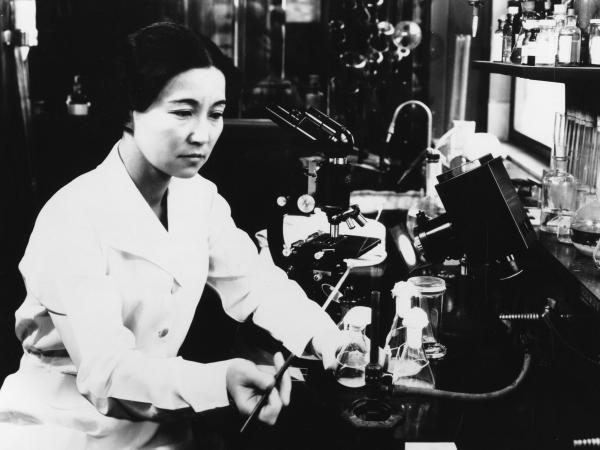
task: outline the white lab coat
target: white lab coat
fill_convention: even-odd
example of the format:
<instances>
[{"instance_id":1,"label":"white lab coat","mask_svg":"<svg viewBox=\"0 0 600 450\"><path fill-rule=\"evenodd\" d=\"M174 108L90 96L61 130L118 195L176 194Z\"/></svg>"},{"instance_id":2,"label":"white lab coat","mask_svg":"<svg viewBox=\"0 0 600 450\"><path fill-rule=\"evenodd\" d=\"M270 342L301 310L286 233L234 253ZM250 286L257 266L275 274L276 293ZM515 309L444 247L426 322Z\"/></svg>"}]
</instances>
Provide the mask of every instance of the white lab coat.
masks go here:
<instances>
[{"instance_id":1,"label":"white lab coat","mask_svg":"<svg viewBox=\"0 0 600 450\"><path fill-rule=\"evenodd\" d=\"M176 355L187 333L206 282L219 292L225 312L240 322L251 318L293 352L300 355L313 334L334 332L336 326L317 304L307 299L300 287L287 279L284 272L263 262L250 238L233 224L228 206L213 184L199 176L188 179L173 179L168 190L168 231L164 228L133 183L121 161L115 146L105 161L94 170L77 178L55 194L40 212L20 267L28 295L16 314L16 331L25 351L18 371L6 379L0 391L0 449L26 448L65 449L180 449L189 444L189 431L185 419L196 412L228 405L225 376L229 361L203 364L184 360Z\"/></svg>"}]
</instances>

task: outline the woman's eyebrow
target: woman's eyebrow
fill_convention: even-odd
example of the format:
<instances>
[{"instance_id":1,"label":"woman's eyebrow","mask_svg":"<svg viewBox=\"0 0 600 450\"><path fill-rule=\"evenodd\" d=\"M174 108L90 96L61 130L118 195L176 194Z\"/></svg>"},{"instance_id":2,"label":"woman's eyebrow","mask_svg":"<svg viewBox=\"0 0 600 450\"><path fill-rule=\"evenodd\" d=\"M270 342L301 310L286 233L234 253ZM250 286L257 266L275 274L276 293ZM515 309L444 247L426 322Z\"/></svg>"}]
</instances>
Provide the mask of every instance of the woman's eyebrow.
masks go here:
<instances>
[{"instance_id":1,"label":"woman's eyebrow","mask_svg":"<svg viewBox=\"0 0 600 450\"><path fill-rule=\"evenodd\" d=\"M197 100L190 98L183 98L181 99L177 99L169 100L168 103L175 104L183 103L193 107L199 106L199 102ZM221 106L225 107L226 105L226 100L219 100L215 102L214 102L212 106L212 107Z\"/></svg>"},{"instance_id":2,"label":"woman's eyebrow","mask_svg":"<svg viewBox=\"0 0 600 450\"><path fill-rule=\"evenodd\" d=\"M181 99L177 99L169 100L168 103L179 104L177 103L182 103L187 104L191 106L196 106L199 104L197 100L189 98L183 98Z\"/></svg>"}]
</instances>

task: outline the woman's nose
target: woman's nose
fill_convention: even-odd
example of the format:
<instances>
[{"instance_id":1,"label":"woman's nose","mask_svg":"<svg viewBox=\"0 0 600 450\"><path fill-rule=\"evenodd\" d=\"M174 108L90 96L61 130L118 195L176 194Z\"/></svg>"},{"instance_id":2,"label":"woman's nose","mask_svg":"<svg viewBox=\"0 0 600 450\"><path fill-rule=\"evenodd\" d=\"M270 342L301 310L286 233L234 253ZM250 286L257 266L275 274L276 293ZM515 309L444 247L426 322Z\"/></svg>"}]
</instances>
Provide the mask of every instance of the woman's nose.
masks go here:
<instances>
[{"instance_id":1,"label":"woman's nose","mask_svg":"<svg viewBox=\"0 0 600 450\"><path fill-rule=\"evenodd\" d=\"M209 127L208 120L203 119L199 118L201 119L196 120L192 128L188 137L189 143L198 144L203 144L208 142L209 138Z\"/></svg>"}]
</instances>

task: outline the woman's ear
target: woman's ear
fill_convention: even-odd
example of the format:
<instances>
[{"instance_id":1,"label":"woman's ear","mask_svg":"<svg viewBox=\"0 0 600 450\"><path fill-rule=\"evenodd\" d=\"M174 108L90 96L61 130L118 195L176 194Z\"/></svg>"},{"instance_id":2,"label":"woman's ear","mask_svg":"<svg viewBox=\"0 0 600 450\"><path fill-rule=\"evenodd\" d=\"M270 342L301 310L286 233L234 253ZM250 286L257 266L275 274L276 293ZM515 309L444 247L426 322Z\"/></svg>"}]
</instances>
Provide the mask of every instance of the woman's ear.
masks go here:
<instances>
[{"instance_id":1,"label":"woman's ear","mask_svg":"<svg viewBox=\"0 0 600 450\"><path fill-rule=\"evenodd\" d=\"M133 115L132 111L129 111L128 114L127 118L124 124L124 130L128 132L133 135L134 133L134 126Z\"/></svg>"}]
</instances>

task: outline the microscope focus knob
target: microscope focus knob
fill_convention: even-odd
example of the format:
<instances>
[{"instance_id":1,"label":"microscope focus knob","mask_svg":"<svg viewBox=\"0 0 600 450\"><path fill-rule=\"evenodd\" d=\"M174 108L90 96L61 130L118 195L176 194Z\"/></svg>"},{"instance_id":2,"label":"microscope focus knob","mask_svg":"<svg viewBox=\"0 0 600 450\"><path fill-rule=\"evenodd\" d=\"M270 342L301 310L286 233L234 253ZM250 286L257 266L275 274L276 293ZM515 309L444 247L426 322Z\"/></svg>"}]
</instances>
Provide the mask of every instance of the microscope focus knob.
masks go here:
<instances>
[{"instance_id":1,"label":"microscope focus knob","mask_svg":"<svg viewBox=\"0 0 600 450\"><path fill-rule=\"evenodd\" d=\"M316 203L314 197L309 194L304 194L298 198L297 203L298 209L303 213L307 214L312 213L315 207Z\"/></svg>"},{"instance_id":2,"label":"microscope focus knob","mask_svg":"<svg viewBox=\"0 0 600 450\"><path fill-rule=\"evenodd\" d=\"M355 217L356 222L362 227L366 225L367 223L367 221L365 217L360 213Z\"/></svg>"}]
</instances>

